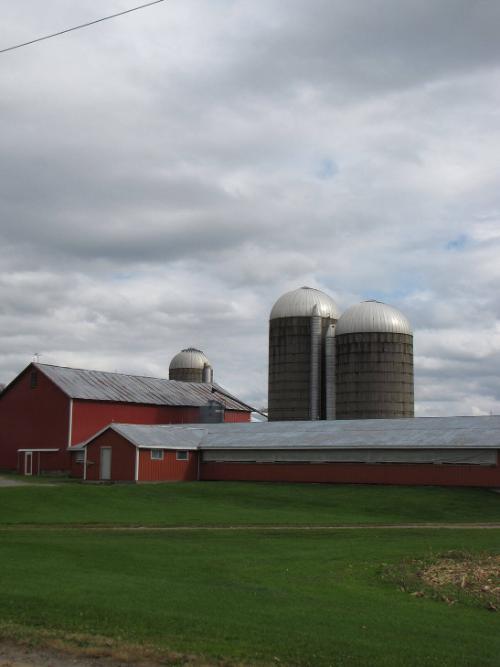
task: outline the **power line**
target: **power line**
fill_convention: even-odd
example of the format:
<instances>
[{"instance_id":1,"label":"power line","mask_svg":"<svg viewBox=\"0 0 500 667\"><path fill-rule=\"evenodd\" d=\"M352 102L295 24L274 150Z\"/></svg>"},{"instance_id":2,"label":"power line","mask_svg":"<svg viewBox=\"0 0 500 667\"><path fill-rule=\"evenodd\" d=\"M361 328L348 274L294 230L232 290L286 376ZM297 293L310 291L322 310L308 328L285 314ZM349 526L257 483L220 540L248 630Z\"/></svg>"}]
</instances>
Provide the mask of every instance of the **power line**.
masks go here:
<instances>
[{"instance_id":1,"label":"power line","mask_svg":"<svg viewBox=\"0 0 500 667\"><path fill-rule=\"evenodd\" d=\"M136 11L166 1L164 0L153 0L153 1L107 16L79 25L56 32L51 34L36 38L26 42L11 46L6 48L0 49L0 54L17 49L58 36L74 31L94 25L101 22L105 21Z\"/></svg>"}]
</instances>

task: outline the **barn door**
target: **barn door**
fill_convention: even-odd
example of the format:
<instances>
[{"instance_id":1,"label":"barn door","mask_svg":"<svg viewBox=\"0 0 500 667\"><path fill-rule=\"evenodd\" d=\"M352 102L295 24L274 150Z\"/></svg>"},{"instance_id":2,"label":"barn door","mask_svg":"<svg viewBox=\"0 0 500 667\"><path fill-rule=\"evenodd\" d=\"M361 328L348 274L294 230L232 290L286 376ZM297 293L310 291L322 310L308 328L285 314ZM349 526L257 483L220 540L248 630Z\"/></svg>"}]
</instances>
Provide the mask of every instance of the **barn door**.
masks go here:
<instances>
[{"instance_id":1,"label":"barn door","mask_svg":"<svg viewBox=\"0 0 500 667\"><path fill-rule=\"evenodd\" d=\"M112 451L111 447L101 447L100 452L100 480L111 480L111 455Z\"/></svg>"},{"instance_id":2,"label":"barn door","mask_svg":"<svg viewBox=\"0 0 500 667\"><path fill-rule=\"evenodd\" d=\"M24 474L27 475L32 475L32 459L33 455L32 452L25 452L25 465Z\"/></svg>"}]
</instances>

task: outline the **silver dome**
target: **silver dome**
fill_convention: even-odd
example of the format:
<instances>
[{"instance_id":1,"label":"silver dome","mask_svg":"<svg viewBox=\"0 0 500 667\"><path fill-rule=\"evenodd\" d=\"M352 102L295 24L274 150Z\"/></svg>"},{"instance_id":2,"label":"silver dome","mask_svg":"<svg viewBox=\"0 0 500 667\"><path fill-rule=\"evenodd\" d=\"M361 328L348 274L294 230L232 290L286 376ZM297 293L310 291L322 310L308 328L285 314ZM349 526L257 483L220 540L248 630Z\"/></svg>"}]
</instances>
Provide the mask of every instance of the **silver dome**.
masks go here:
<instances>
[{"instance_id":1,"label":"silver dome","mask_svg":"<svg viewBox=\"0 0 500 667\"><path fill-rule=\"evenodd\" d=\"M412 329L409 321L400 311L389 305L373 300L368 300L351 307L342 314L336 326L336 335L352 333L373 332L383 332L405 334L412 335Z\"/></svg>"},{"instance_id":2,"label":"silver dome","mask_svg":"<svg viewBox=\"0 0 500 667\"><path fill-rule=\"evenodd\" d=\"M339 315L338 309L334 301L326 294L314 288L306 287L302 287L284 294L276 301L271 311L270 320L287 317L310 317L313 313L314 307L317 305L320 317L328 317L334 319L338 319Z\"/></svg>"},{"instance_id":3,"label":"silver dome","mask_svg":"<svg viewBox=\"0 0 500 667\"><path fill-rule=\"evenodd\" d=\"M203 369L207 365L211 365L205 354L201 350L191 347L183 350L174 356L170 363L169 368L170 370L177 369Z\"/></svg>"}]
</instances>

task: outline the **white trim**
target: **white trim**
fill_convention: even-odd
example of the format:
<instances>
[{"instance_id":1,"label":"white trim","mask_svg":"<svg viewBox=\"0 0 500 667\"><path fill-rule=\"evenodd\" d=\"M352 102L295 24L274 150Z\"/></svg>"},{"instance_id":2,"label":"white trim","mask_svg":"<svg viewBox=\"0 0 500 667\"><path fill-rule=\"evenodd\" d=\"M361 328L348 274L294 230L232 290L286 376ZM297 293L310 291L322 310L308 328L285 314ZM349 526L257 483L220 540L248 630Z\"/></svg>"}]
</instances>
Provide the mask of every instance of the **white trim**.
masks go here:
<instances>
[{"instance_id":1,"label":"white trim","mask_svg":"<svg viewBox=\"0 0 500 667\"><path fill-rule=\"evenodd\" d=\"M28 449L18 449L17 451L18 453L31 452L57 452L60 450L56 448L30 448Z\"/></svg>"},{"instance_id":2,"label":"white trim","mask_svg":"<svg viewBox=\"0 0 500 667\"><path fill-rule=\"evenodd\" d=\"M24 461L24 475L27 476L32 476L33 466L33 453L31 450L25 452ZM30 470L28 473L28 459L30 463Z\"/></svg>"},{"instance_id":3,"label":"white trim","mask_svg":"<svg viewBox=\"0 0 500 667\"><path fill-rule=\"evenodd\" d=\"M74 399L70 398L69 411L69 418L68 439L68 448L71 447L72 443L72 436L73 414L73 400Z\"/></svg>"},{"instance_id":4,"label":"white trim","mask_svg":"<svg viewBox=\"0 0 500 667\"><path fill-rule=\"evenodd\" d=\"M139 479L139 457L140 451L138 447L136 445L136 451L135 470L135 475L134 475L136 483Z\"/></svg>"},{"instance_id":5,"label":"white trim","mask_svg":"<svg viewBox=\"0 0 500 667\"><path fill-rule=\"evenodd\" d=\"M84 451L84 462L83 477L83 481L86 481L87 477L87 449L85 446Z\"/></svg>"},{"instance_id":6,"label":"white trim","mask_svg":"<svg viewBox=\"0 0 500 667\"><path fill-rule=\"evenodd\" d=\"M151 448L150 451L150 460L153 461L162 461L164 458L164 451L163 449L155 448ZM158 452L162 455L161 456L155 457L153 457L153 452Z\"/></svg>"}]
</instances>

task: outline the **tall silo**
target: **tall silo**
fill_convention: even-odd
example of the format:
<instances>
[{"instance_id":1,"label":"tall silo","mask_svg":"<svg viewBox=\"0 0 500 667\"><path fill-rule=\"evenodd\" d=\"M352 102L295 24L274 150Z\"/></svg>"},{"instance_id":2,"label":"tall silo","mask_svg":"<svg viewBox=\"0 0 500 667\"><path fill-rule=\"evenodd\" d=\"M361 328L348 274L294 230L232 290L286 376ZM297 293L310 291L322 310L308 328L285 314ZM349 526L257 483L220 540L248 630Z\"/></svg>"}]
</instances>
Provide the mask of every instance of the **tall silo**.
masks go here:
<instances>
[{"instance_id":1,"label":"tall silo","mask_svg":"<svg viewBox=\"0 0 500 667\"><path fill-rule=\"evenodd\" d=\"M319 290L307 286L286 293L278 299L271 310L269 329L269 398L268 411L270 421L326 419L326 411L325 337L330 326L338 320L338 310L334 301L327 295Z\"/></svg>"},{"instance_id":2,"label":"tall silo","mask_svg":"<svg viewBox=\"0 0 500 667\"><path fill-rule=\"evenodd\" d=\"M213 382L213 370L207 357L202 351L192 347L184 349L173 357L170 363L169 370L169 379L190 382Z\"/></svg>"},{"instance_id":3,"label":"tall silo","mask_svg":"<svg viewBox=\"0 0 500 667\"><path fill-rule=\"evenodd\" d=\"M336 378L336 419L396 418L413 417L414 413L413 337L410 323L400 311L386 304L373 300L369 300L349 308L340 318L336 326L335 338Z\"/></svg>"}]
</instances>

